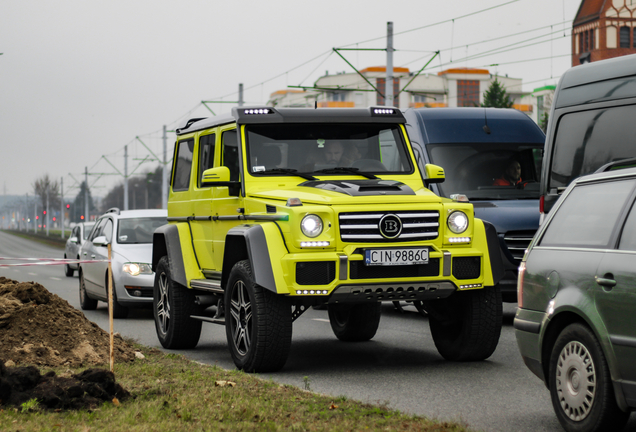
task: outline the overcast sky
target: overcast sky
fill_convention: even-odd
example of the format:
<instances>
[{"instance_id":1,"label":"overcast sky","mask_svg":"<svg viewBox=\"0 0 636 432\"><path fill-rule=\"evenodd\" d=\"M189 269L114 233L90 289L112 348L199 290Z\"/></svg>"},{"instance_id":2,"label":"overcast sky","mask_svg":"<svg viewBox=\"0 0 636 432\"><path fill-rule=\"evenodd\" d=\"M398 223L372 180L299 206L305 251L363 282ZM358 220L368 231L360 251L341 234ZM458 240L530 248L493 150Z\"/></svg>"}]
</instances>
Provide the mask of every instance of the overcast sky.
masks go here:
<instances>
[{"instance_id":1,"label":"overcast sky","mask_svg":"<svg viewBox=\"0 0 636 432\"><path fill-rule=\"evenodd\" d=\"M186 118L212 115L202 104L201 100L236 101L239 82L244 84L246 105L266 104L271 93L295 85L311 85L326 72L352 71L346 63L331 51L333 47L386 48L386 22L394 22L394 65L417 71L430 59L432 52L440 50L440 55L427 70L432 74L449 67L487 68L493 73L523 79L525 92L549 84L556 84L560 75L571 66L570 27L581 0L402 0L387 1L329 0L316 1L292 0L192 1L146 0L0 0L0 20L0 193L10 195L33 194L33 182L44 174L64 183L65 197L75 197L86 166L93 196L102 196L123 179L108 162L124 173L124 146L128 146L130 173L149 152L136 139L137 136L162 158L162 126L172 129ZM385 65L386 53L350 51L344 54L356 68ZM218 114L230 111L232 104L217 104L210 107ZM145 162L135 172L153 170L157 164ZM168 150L171 154L175 135L169 134ZM494 49L498 54L478 56Z\"/></svg>"}]
</instances>

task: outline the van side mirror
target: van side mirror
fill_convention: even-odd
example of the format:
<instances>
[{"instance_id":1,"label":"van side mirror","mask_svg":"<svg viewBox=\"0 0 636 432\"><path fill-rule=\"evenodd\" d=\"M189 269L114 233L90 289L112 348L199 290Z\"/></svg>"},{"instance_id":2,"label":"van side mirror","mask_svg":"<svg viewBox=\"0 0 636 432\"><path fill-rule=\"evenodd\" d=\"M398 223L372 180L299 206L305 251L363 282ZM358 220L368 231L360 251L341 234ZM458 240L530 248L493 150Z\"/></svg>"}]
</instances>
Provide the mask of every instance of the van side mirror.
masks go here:
<instances>
[{"instance_id":1,"label":"van side mirror","mask_svg":"<svg viewBox=\"0 0 636 432\"><path fill-rule=\"evenodd\" d=\"M240 188L240 181L230 181L230 171L228 167L224 166L217 167L208 169L203 172L201 182L201 187L228 187L230 196L238 196Z\"/></svg>"},{"instance_id":2,"label":"van side mirror","mask_svg":"<svg viewBox=\"0 0 636 432\"><path fill-rule=\"evenodd\" d=\"M426 187L433 183L441 183L445 181L445 176L444 169L439 166L431 164L425 164L425 171L426 177L424 180Z\"/></svg>"}]
</instances>

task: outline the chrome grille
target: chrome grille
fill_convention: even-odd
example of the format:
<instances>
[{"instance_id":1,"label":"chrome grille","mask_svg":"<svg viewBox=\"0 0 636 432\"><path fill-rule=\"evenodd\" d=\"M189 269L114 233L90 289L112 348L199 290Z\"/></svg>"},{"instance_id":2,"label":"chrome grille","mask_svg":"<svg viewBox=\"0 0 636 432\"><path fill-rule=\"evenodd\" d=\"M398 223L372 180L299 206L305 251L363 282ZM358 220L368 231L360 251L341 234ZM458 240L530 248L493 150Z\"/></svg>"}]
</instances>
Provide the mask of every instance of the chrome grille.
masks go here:
<instances>
[{"instance_id":1,"label":"chrome grille","mask_svg":"<svg viewBox=\"0 0 636 432\"><path fill-rule=\"evenodd\" d=\"M437 238L439 234L439 211L409 211L383 212L348 213L340 213L339 218L340 237L344 242L400 242L430 240ZM379 222L385 215L395 215L402 221L402 229L400 235L390 239L383 236L380 231Z\"/></svg>"},{"instance_id":2,"label":"chrome grille","mask_svg":"<svg viewBox=\"0 0 636 432\"><path fill-rule=\"evenodd\" d=\"M516 261L520 263L522 259L526 249L527 249L536 231L532 230L527 231L511 231L507 232L504 236L504 241L510 253Z\"/></svg>"}]
</instances>

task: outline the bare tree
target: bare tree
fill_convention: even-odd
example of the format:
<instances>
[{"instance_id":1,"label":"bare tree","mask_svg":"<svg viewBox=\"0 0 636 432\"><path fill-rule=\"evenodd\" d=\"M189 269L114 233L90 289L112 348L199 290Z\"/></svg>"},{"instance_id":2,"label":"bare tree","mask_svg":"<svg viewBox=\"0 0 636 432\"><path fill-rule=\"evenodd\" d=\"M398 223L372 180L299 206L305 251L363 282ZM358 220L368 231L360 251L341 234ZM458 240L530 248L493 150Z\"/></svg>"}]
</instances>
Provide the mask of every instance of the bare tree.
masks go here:
<instances>
[{"instance_id":1,"label":"bare tree","mask_svg":"<svg viewBox=\"0 0 636 432\"><path fill-rule=\"evenodd\" d=\"M33 185L32 185L35 195L40 198L40 204L42 209L46 209L47 201L47 193L48 195L48 205L51 210L58 209L60 206L60 198L59 185L57 181L52 181L47 173L37 179Z\"/></svg>"}]
</instances>

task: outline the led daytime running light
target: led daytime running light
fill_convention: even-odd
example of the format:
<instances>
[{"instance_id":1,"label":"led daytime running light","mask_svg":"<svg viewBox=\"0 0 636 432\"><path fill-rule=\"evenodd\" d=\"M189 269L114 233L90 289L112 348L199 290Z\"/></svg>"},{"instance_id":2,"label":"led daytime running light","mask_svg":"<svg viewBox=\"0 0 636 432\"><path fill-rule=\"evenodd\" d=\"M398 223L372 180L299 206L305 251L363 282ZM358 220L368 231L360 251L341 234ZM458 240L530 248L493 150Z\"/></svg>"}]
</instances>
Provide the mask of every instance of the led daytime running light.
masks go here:
<instances>
[{"instance_id":1,"label":"led daytime running light","mask_svg":"<svg viewBox=\"0 0 636 432\"><path fill-rule=\"evenodd\" d=\"M471 240L471 238L469 237L451 237L447 240L451 243L469 243Z\"/></svg>"},{"instance_id":2,"label":"led daytime running light","mask_svg":"<svg viewBox=\"0 0 636 432\"><path fill-rule=\"evenodd\" d=\"M326 241L313 241L311 242L301 242L301 247L328 247L330 244L330 242Z\"/></svg>"},{"instance_id":3,"label":"led daytime running light","mask_svg":"<svg viewBox=\"0 0 636 432\"><path fill-rule=\"evenodd\" d=\"M325 290L297 290L296 293L298 295L327 295L329 291Z\"/></svg>"}]
</instances>

